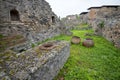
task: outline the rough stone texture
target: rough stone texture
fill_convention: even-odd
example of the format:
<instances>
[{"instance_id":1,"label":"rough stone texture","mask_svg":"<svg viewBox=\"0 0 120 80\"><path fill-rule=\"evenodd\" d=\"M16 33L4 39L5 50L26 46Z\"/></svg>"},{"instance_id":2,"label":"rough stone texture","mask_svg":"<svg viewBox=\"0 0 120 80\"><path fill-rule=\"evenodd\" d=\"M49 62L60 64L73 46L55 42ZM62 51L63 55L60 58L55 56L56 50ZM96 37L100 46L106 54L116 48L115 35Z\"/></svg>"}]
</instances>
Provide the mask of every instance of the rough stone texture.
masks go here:
<instances>
[{"instance_id":1,"label":"rough stone texture","mask_svg":"<svg viewBox=\"0 0 120 80\"><path fill-rule=\"evenodd\" d=\"M77 15L69 15L64 18L62 18L62 21L65 25L67 29L73 29L74 27L79 25L80 23L80 16L76 14Z\"/></svg>"},{"instance_id":2,"label":"rough stone texture","mask_svg":"<svg viewBox=\"0 0 120 80\"><path fill-rule=\"evenodd\" d=\"M30 49L26 51L19 54L15 54L14 52L10 51L5 52L4 54L0 54L0 80L51 80L57 75L59 71L63 66L69 56L70 51L69 48L69 43L65 41L52 41L53 44L54 42L55 47L53 49L49 50L40 50L39 47L40 45L32 49Z\"/></svg>"},{"instance_id":3,"label":"rough stone texture","mask_svg":"<svg viewBox=\"0 0 120 80\"><path fill-rule=\"evenodd\" d=\"M88 14L88 20L89 18L88 23L93 27L94 27L94 23L92 23L96 20L97 14L97 10L98 12L101 7L92 7L87 10L90 10Z\"/></svg>"},{"instance_id":4,"label":"rough stone texture","mask_svg":"<svg viewBox=\"0 0 120 80\"><path fill-rule=\"evenodd\" d=\"M112 42L113 42L116 47L120 48L120 22L119 24L120 20L120 5L104 5L106 6L97 7L93 7L89 8L90 12L88 14L89 19L88 22L93 28L95 32L95 34L100 35L104 37L108 40Z\"/></svg>"},{"instance_id":5,"label":"rough stone texture","mask_svg":"<svg viewBox=\"0 0 120 80\"><path fill-rule=\"evenodd\" d=\"M18 35L18 34L23 36L26 40L27 41L20 43L23 44L27 42L29 43L28 45L32 44L30 43L35 43L39 41L43 41L44 40L52 37L55 36L59 35L61 33L68 32L65 27L59 19L52 11L52 10L49 5L45 0L0 0L0 35L7 37L11 37L13 35ZM27 46L26 47L27 49Z\"/></svg>"},{"instance_id":6,"label":"rough stone texture","mask_svg":"<svg viewBox=\"0 0 120 80\"><path fill-rule=\"evenodd\" d=\"M88 12L82 12L80 15L80 23L88 23Z\"/></svg>"}]
</instances>

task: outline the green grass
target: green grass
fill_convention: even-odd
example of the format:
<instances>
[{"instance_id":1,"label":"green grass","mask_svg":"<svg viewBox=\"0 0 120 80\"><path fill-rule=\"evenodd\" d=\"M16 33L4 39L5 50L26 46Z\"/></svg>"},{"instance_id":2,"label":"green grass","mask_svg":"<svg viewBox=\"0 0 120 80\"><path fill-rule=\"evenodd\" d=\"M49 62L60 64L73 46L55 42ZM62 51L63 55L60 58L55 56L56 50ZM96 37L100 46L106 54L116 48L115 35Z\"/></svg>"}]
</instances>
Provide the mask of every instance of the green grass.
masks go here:
<instances>
[{"instance_id":1,"label":"green grass","mask_svg":"<svg viewBox=\"0 0 120 80\"><path fill-rule=\"evenodd\" d=\"M2 39L4 37L1 33L0 35L0 39Z\"/></svg>"},{"instance_id":2,"label":"green grass","mask_svg":"<svg viewBox=\"0 0 120 80\"><path fill-rule=\"evenodd\" d=\"M82 41L86 38L89 37L93 38L94 42L95 42L95 46L91 48L87 48L83 46L82 45L81 43L77 45L73 44L71 44L70 49L70 56L64 66L60 71L59 73L54 80L86 80L120 80L120 50L114 47L112 43L108 42L107 40L102 37L98 36L85 36L85 33L93 33L93 31L91 30L73 30L73 35L78 36L80 37ZM70 40L72 36L69 36L61 35L54 38L52 39L55 40L65 40L70 41Z\"/></svg>"},{"instance_id":3,"label":"green grass","mask_svg":"<svg viewBox=\"0 0 120 80\"><path fill-rule=\"evenodd\" d=\"M83 24L80 24L74 28L77 30L80 29L88 29L89 28L89 24L85 23L81 23Z\"/></svg>"}]
</instances>

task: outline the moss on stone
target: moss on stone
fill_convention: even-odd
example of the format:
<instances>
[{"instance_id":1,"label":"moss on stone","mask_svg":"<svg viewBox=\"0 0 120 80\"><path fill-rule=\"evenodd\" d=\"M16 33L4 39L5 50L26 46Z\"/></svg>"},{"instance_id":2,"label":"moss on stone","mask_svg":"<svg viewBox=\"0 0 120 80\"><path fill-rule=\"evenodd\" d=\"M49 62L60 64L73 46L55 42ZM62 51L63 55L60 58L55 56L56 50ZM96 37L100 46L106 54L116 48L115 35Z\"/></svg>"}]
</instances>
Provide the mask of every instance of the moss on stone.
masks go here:
<instances>
[{"instance_id":1,"label":"moss on stone","mask_svg":"<svg viewBox=\"0 0 120 80\"><path fill-rule=\"evenodd\" d=\"M6 76L1 79L2 80L12 80L8 77L10 76Z\"/></svg>"},{"instance_id":2,"label":"moss on stone","mask_svg":"<svg viewBox=\"0 0 120 80\"><path fill-rule=\"evenodd\" d=\"M0 79L2 80L6 80L5 76L4 78Z\"/></svg>"},{"instance_id":3,"label":"moss on stone","mask_svg":"<svg viewBox=\"0 0 120 80\"><path fill-rule=\"evenodd\" d=\"M25 59L26 57L24 53L19 54L21 55L17 55L17 58Z\"/></svg>"},{"instance_id":4,"label":"moss on stone","mask_svg":"<svg viewBox=\"0 0 120 80\"><path fill-rule=\"evenodd\" d=\"M41 49L40 51L39 47L37 47L33 50L35 50L35 55L36 53L39 58L42 56Z\"/></svg>"},{"instance_id":5,"label":"moss on stone","mask_svg":"<svg viewBox=\"0 0 120 80\"><path fill-rule=\"evenodd\" d=\"M1 65L4 64L4 60L2 59L0 59L0 63Z\"/></svg>"},{"instance_id":6,"label":"moss on stone","mask_svg":"<svg viewBox=\"0 0 120 80\"><path fill-rule=\"evenodd\" d=\"M14 75L16 71L14 70L10 70L9 73L10 75Z\"/></svg>"},{"instance_id":7,"label":"moss on stone","mask_svg":"<svg viewBox=\"0 0 120 80\"><path fill-rule=\"evenodd\" d=\"M41 52L39 48L37 47L34 49L36 53L40 53Z\"/></svg>"},{"instance_id":8,"label":"moss on stone","mask_svg":"<svg viewBox=\"0 0 120 80\"><path fill-rule=\"evenodd\" d=\"M1 33L0 35L0 39L2 39L4 37Z\"/></svg>"}]
</instances>

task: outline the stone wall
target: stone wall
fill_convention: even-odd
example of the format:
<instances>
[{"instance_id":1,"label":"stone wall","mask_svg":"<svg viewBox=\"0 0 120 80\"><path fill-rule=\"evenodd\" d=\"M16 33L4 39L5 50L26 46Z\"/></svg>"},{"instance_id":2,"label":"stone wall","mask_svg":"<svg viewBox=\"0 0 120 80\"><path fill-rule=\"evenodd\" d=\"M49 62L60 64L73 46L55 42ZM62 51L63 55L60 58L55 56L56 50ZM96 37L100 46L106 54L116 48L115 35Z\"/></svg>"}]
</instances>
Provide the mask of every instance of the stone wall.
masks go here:
<instances>
[{"instance_id":1,"label":"stone wall","mask_svg":"<svg viewBox=\"0 0 120 80\"><path fill-rule=\"evenodd\" d=\"M54 16L55 18L53 19L56 19L56 16L52 11L52 10L47 2L43 0L8 0L10 1L5 0L1 0L1 7L0 12L1 10L0 16L1 14L0 18L0 22L11 22L12 18L11 13L12 15L11 11L14 10L14 12L13 14L15 15L14 17L16 17L16 14L15 11L19 12L18 13L18 15L20 19L16 21L26 22L27 23L31 22L29 23L34 22L32 23L36 24L40 22L43 24L49 24L47 23L51 21L52 23L52 16Z\"/></svg>"},{"instance_id":2,"label":"stone wall","mask_svg":"<svg viewBox=\"0 0 120 80\"><path fill-rule=\"evenodd\" d=\"M80 15L80 23L84 23L87 24L88 22L88 18L89 20L88 16L88 12L82 12Z\"/></svg>"},{"instance_id":3,"label":"stone wall","mask_svg":"<svg viewBox=\"0 0 120 80\"><path fill-rule=\"evenodd\" d=\"M87 9L90 10L88 14L88 22L93 28L94 26L93 22L96 20L97 14L97 10L98 12L101 7L91 7Z\"/></svg>"},{"instance_id":4,"label":"stone wall","mask_svg":"<svg viewBox=\"0 0 120 80\"><path fill-rule=\"evenodd\" d=\"M24 52L17 54L13 52L9 51L5 51L7 52L3 54L0 54L0 80L51 80L57 75L59 71L63 66L69 56L70 51L70 47L68 42L64 41L52 41L48 43L52 43L54 47L50 49L49 50L47 46L46 46L47 48L46 49L40 48L42 46L40 45L32 49L30 49Z\"/></svg>"},{"instance_id":5,"label":"stone wall","mask_svg":"<svg viewBox=\"0 0 120 80\"><path fill-rule=\"evenodd\" d=\"M29 46L31 43L35 43L39 41L43 41L44 40L58 35L64 32L66 32L65 29L65 27L59 19L54 13L47 2L44 0L0 0L0 35L4 36L5 38L8 37L12 37L14 35L18 35L18 34L23 36L26 40L27 41L20 43L23 44L27 42ZM1 46L0 47L2 46L4 45L0 45ZM1 44L2 42L0 43Z\"/></svg>"},{"instance_id":6,"label":"stone wall","mask_svg":"<svg viewBox=\"0 0 120 80\"><path fill-rule=\"evenodd\" d=\"M120 48L120 23L119 25L120 19L120 6L116 5L112 6L109 5L107 6L96 7L90 8L89 16L89 20L90 24L93 28L95 32L95 34L100 35L104 37L108 40L112 42L113 42L116 47Z\"/></svg>"},{"instance_id":7,"label":"stone wall","mask_svg":"<svg viewBox=\"0 0 120 80\"><path fill-rule=\"evenodd\" d=\"M80 16L76 14L77 15L69 15L64 18L62 18L62 22L65 24L66 28L70 29L74 28L74 27L79 25L80 23Z\"/></svg>"}]
</instances>

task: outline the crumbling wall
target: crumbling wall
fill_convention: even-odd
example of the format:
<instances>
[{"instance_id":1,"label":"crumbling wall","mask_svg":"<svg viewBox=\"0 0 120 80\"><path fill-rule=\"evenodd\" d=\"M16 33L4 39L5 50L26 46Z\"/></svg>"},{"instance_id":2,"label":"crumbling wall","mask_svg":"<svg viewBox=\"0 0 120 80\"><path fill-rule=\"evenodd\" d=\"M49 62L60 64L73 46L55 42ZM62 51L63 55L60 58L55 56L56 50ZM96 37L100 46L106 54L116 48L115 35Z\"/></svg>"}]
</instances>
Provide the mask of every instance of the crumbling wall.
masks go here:
<instances>
[{"instance_id":1,"label":"crumbling wall","mask_svg":"<svg viewBox=\"0 0 120 80\"><path fill-rule=\"evenodd\" d=\"M95 10L97 11L95 11L96 13L94 16L93 20L90 22L93 24L91 24L95 32L95 34L100 35L104 37L108 40L112 42L113 42L116 47L120 48L120 23L119 25L120 19L120 7L118 6L103 6L100 8Z\"/></svg>"},{"instance_id":2,"label":"crumbling wall","mask_svg":"<svg viewBox=\"0 0 120 80\"><path fill-rule=\"evenodd\" d=\"M28 0L30 1L26 0L13 0L5 1L7 0L2 0L1 3L0 12L1 10L0 15L0 24L2 24L7 23L8 25L11 24L23 24L23 27L28 26L29 29L32 29L30 30L36 32L40 33L38 32L49 30L50 27L51 29L51 26L55 25L57 28L56 24L60 21L57 17L52 11L52 10L47 2L43 0ZM14 19L17 17L19 17L19 19L17 20Z\"/></svg>"},{"instance_id":3,"label":"crumbling wall","mask_svg":"<svg viewBox=\"0 0 120 80\"><path fill-rule=\"evenodd\" d=\"M21 43L22 44L27 43L25 42L29 43L28 45L35 43L39 41L43 41L44 40L58 35L66 31L64 30L66 29L62 29L65 27L61 22L59 19L54 13L47 2L44 0L0 0L0 35L4 36L5 38L8 37L12 37L13 35L17 36L18 34L24 37L26 41ZM0 47L3 46L1 41L0 43ZM14 47L19 46L16 43L16 46L14 44Z\"/></svg>"},{"instance_id":4,"label":"crumbling wall","mask_svg":"<svg viewBox=\"0 0 120 80\"><path fill-rule=\"evenodd\" d=\"M81 24L85 23L83 24L88 24L89 23L88 20L89 19L88 16L88 12L82 12L80 15L80 22Z\"/></svg>"},{"instance_id":5,"label":"crumbling wall","mask_svg":"<svg viewBox=\"0 0 120 80\"><path fill-rule=\"evenodd\" d=\"M62 18L62 21L65 25L67 29L72 29L80 24L80 16L76 14L77 15L69 15L64 18Z\"/></svg>"},{"instance_id":6,"label":"crumbling wall","mask_svg":"<svg viewBox=\"0 0 120 80\"><path fill-rule=\"evenodd\" d=\"M63 66L69 56L70 51L70 47L68 42L64 41L50 41L53 43L54 47L55 48L47 49L40 49L40 45L32 49L30 49L24 52L17 54L11 51L8 51L3 54L0 54L0 80L52 80L58 73Z\"/></svg>"}]
</instances>

